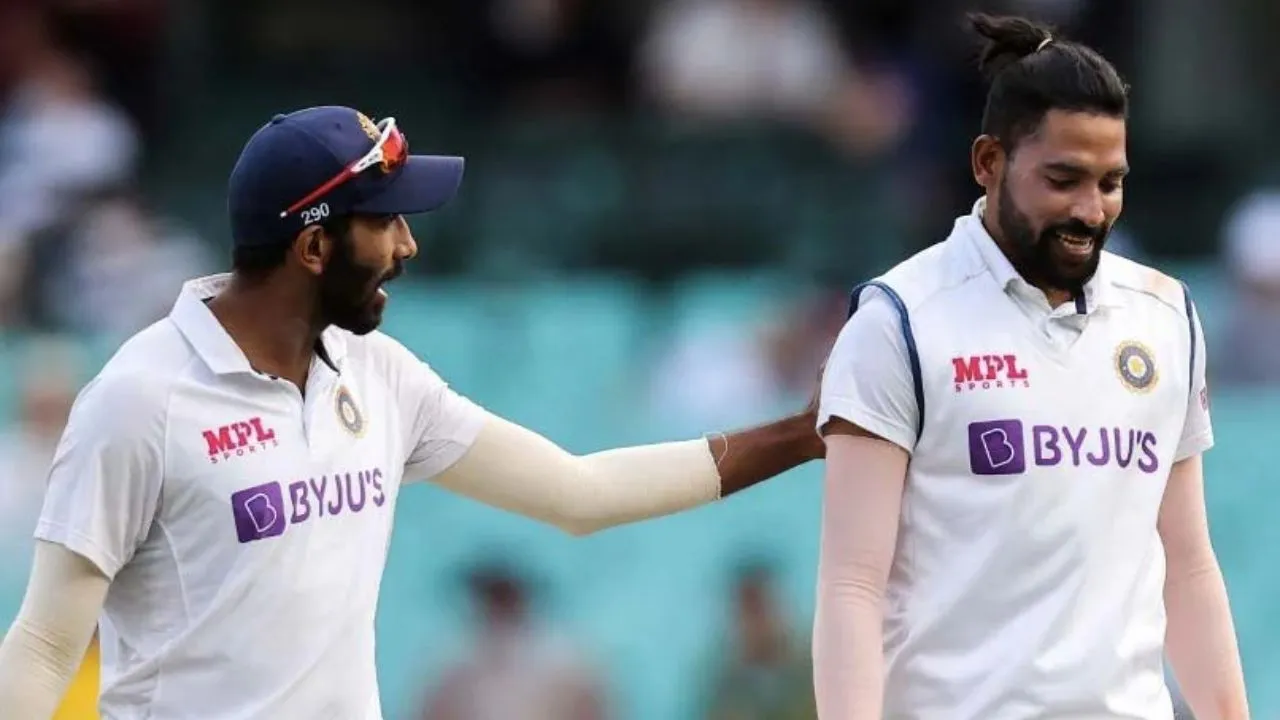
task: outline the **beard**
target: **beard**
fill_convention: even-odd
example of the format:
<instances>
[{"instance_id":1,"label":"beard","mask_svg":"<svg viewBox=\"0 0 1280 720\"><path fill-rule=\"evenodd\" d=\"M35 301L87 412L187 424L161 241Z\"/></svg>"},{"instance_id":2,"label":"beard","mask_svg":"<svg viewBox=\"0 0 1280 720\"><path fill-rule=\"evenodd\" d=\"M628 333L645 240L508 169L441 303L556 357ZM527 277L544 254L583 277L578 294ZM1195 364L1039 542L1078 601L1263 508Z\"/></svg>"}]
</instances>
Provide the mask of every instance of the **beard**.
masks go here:
<instances>
[{"instance_id":1,"label":"beard","mask_svg":"<svg viewBox=\"0 0 1280 720\"><path fill-rule=\"evenodd\" d=\"M1068 292L1077 297L1083 292L1084 286L1095 274L1099 266L1101 254L1111 228L1110 224L1093 227L1077 219L1048 225L1037 232L1028 217L1018 209L1009 192L1006 178L1000 183L998 220L999 229L1005 240L1012 264L1030 284L1048 289ZM1067 251L1062 235L1078 238L1088 238L1091 243L1089 254L1085 257Z\"/></svg>"},{"instance_id":2,"label":"beard","mask_svg":"<svg viewBox=\"0 0 1280 720\"><path fill-rule=\"evenodd\" d=\"M336 244L334 253L320 277L319 290L319 307L323 326L333 325L356 335L366 335L381 325L386 296L378 290L382 284L400 275L404 267L398 262L388 272L364 265L355 259L350 237L344 237Z\"/></svg>"}]
</instances>

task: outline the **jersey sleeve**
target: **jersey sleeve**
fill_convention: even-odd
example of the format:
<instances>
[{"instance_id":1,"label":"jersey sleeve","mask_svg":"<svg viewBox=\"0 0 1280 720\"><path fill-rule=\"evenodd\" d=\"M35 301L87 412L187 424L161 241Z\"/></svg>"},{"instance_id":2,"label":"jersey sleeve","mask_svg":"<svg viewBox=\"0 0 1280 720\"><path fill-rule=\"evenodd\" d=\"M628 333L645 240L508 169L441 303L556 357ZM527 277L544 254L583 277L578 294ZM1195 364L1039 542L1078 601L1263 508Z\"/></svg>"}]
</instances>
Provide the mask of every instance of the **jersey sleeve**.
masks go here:
<instances>
[{"instance_id":1,"label":"jersey sleeve","mask_svg":"<svg viewBox=\"0 0 1280 720\"><path fill-rule=\"evenodd\" d=\"M164 474L165 398L154 385L139 378L98 378L83 390L74 403L51 466L44 503L34 537L63 546L91 561L107 578L113 578L146 539L159 504Z\"/></svg>"},{"instance_id":2,"label":"jersey sleeve","mask_svg":"<svg viewBox=\"0 0 1280 720\"><path fill-rule=\"evenodd\" d=\"M1193 324L1195 342L1190 393L1182 432L1175 455L1175 462L1180 461L1204 452L1211 448L1214 442L1210 413L1210 406L1206 381L1206 370L1207 364L1206 343L1198 312L1193 309L1190 320Z\"/></svg>"},{"instance_id":3,"label":"jersey sleeve","mask_svg":"<svg viewBox=\"0 0 1280 720\"><path fill-rule=\"evenodd\" d=\"M380 340L392 393L398 402L402 425L406 433L405 446L408 452L405 465L403 482L408 483L429 479L447 470L462 457L474 442L484 422L486 413L480 406L453 390L433 369L398 342L386 336L380 336Z\"/></svg>"},{"instance_id":4,"label":"jersey sleeve","mask_svg":"<svg viewBox=\"0 0 1280 720\"><path fill-rule=\"evenodd\" d=\"M834 417L842 418L911 452L916 442L918 410L916 405L908 353L898 312L880 289L872 287L864 291L859 309L851 316L839 334L826 365L821 386L818 422L819 429Z\"/></svg>"}]
</instances>

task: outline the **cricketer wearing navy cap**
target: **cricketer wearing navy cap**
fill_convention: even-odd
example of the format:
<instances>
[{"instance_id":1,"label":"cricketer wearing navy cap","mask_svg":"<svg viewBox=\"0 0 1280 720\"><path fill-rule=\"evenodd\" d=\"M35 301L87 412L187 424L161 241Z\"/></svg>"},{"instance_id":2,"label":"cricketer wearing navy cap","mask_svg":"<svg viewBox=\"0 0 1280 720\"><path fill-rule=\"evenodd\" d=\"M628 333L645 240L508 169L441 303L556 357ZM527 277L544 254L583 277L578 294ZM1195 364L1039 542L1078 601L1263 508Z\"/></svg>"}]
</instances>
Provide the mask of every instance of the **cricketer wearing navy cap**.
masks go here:
<instances>
[{"instance_id":1,"label":"cricketer wearing navy cap","mask_svg":"<svg viewBox=\"0 0 1280 720\"><path fill-rule=\"evenodd\" d=\"M387 298L381 288L418 251L403 215L438 208L458 191L461 159L408 156L408 144L392 119L375 122L349 108L324 107L279 116L252 136L231 173L228 202L234 243L233 272L188 281L168 317L130 338L75 400L50 471L26 599L0 646L0 714L6 720L49 720L98 626L102 664L99 710L104 720L332 718L378 720L382 717L375 662L375 613L399 491L422 481L578 535L707 504L822 455L815 408L745 431L577 455L467 399L395 339L376 331Z\"/></svg>"},{"instance_id":2,"label":"cricketer wearing navy cap","mask_svg":"<svg viewBox=\"0 0 1280 720\"><path fill-rule=\"evenodd\" d=\"M256 277L281 265L289 248L300 240L315 239L328 235L333 241L327 267L311 266L319 294L321 314L327 322L357 334L369 333L379 325L386 297L380 286L401 273L403 260L416 254L416 247L401 216L435 210L455 197L463 174L464 161L461 157L409 155L408 142L392 117L375 123L361 112L344 106L321 106L276 116L249 139L229 177L228 204L233 243L233 270Z\"/></svg>"}]
</instances>

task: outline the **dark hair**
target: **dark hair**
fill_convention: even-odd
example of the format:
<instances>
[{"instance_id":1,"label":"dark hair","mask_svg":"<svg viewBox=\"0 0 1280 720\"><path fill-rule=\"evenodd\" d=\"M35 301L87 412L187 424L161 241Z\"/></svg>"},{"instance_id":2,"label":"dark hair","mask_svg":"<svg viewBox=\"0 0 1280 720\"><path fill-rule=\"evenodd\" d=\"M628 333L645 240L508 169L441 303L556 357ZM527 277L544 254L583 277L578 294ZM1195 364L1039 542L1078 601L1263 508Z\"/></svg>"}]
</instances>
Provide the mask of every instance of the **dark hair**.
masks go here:
<instances>
[{"instance_id":1,"label":"dark hair","mask_svg":"<svg viewBox=\"0 0 1280 720\"><path fill-rule=\"evenodd\" d=\"M292 245L291 239L289 242L234 246L232 253L232 271L249 279L262 279L283 264ZM351 230L352 216L343 215L331 218L321 225L327 233L343 242L347 240Z\"/></svg>"},{"instance_id":2,"label":"dark hair","mask_svg":"<svg viewBox=\"0 0 1280 720\"><path fill-rule=\"evenodd\" d=\"M1110 62L1087 46L1062 39L1050 28L1019 17L1000 17L973 12L966 17L969 29L984 40L978 64L989 86L980 132L999 139L1011 154L1022 138L1038 129L1045 114L1052 109L1091 113L1124 119L1128 116L1128 87Z\"/></svg>"}]
</instances>

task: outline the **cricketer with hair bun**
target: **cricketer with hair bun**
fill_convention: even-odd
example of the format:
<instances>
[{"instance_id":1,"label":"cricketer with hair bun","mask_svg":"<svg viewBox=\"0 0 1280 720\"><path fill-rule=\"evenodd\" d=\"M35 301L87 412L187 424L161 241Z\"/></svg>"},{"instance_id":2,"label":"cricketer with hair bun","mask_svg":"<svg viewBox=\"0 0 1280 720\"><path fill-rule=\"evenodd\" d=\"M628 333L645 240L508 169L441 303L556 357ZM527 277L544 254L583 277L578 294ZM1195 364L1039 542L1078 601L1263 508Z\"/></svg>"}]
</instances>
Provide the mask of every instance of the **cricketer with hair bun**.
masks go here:
<instances>
[{"instance_id":1,"label":"cricketer with hair bun","mask_svg":"<svg viewBox=\"0 0 1280 720\"><path fill-rule=\"evenodd\" d=\"M1205 378L1205 343L1195 305L1182 282L1103 249L1121 209L1125 182L1128 88L1107 59L1024 18L970 15L967 23L983 44L979 65L990 84L980 132L971 149L972 171L984 194L945 239L854 290L849 317L826 364L817 423L828 445L813 648L820 720L1098 720L1113 719L1172 720L1173 711L1164 673L1165 655L1197 720L1239 720L1249 717L1243 677L1224 581L1208 535L1201 456L1213 443Z\"/></svg>"}]
</instances>

